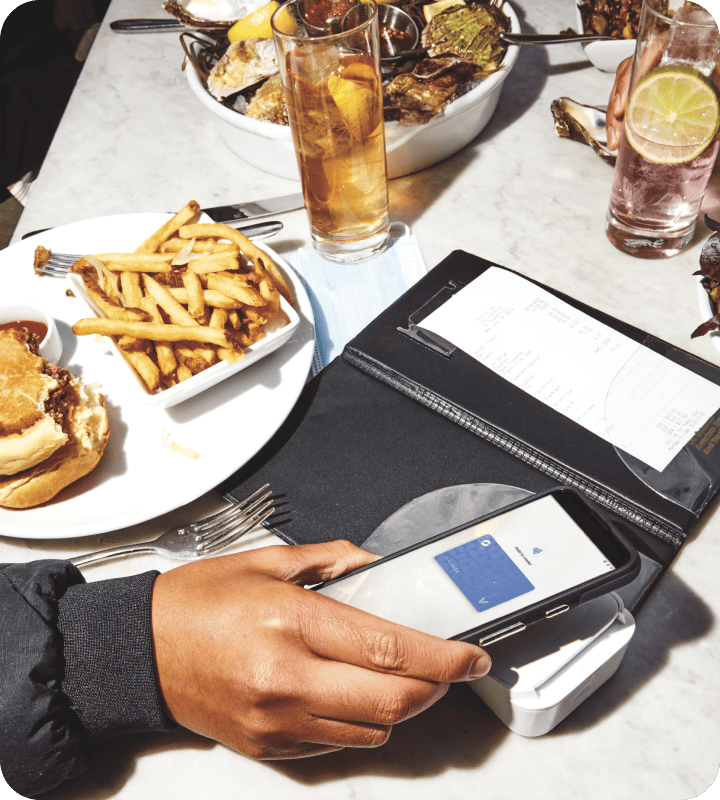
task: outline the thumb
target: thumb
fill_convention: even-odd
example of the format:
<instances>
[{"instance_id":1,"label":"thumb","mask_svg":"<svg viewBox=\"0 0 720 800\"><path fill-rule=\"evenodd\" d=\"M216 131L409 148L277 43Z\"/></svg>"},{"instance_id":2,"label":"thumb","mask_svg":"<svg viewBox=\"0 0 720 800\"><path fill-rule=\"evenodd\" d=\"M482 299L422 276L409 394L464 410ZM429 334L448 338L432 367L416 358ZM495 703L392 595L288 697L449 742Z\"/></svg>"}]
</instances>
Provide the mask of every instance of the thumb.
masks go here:
<instances>
[{"instance_id":1,"label":"thumb","mask_svg":"<svg viewBox=\"0 0 720 800\"><path fill-rule=\"evenodd\" d=\"M315 544L269 547L254 551L260 566L266 573L284 581L301 585L315 584L336 578L345 573L373 562L379 557L354 545L347 540L337 540L331 542Z\"/></svg>"}]
</instances>

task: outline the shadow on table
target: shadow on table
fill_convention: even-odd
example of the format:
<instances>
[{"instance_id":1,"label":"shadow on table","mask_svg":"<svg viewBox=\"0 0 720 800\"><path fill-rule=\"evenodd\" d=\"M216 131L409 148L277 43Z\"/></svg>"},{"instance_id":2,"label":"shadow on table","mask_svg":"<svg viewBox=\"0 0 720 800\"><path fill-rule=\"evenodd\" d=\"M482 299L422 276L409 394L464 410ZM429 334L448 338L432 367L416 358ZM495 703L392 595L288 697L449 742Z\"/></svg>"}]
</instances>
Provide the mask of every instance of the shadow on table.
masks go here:
<instances>
[{"instance_id":1,"label":"shadow on table","mask_svg":"<svg viewBox=\"0 0 720 800\"><path fill-rule=\"evenodd\" d=\"M465 686L453 686L441 701L423 714L397 726L387 744L377 749L347 749L319 757L284 761L266 762L265 766L301 784L312 785L342 781L361 775L383 775L401 778L427 777L441 774L449 769L477 769L510 733L487 707ZM209 762L202 762L202 753L218 746L213 742L183 729L167 734L147 734L112 740L98 747L91 765L86 773L43 795L44 800L108 800L120 792L130 779L138 781L132 796L145 797L157 789L159 775L153 775L152 783L142 787L142 778L136 775L138 761L147 755L172 750L182 750L186 760L198 759L198 769L208 768ZM170 778L167 783L168 791L180 800L193 796L180 794ZM242 757L238 756L238 778L242 769Z\"/></svg>"},{"instance_id":2,"label":"shadow on table","mask_svg":"<svg viewBox=\"0 0 720 800\"><path fill-rule=\"evenodd\" d=\"M433 777L449 770L479 769L511 733L469 688L455 684L441 701L422 714L397 726L387 744L377 749L348 749L315 758L269 762L265 766L300 784L311 786L343 781L353 777L378 775L405 778ZM615 676L584 702L582 706L545 737L561 737L585 730L617 711L656 674L667 667L673 649L707 634L715 622L706 604L671 572L662 578L657 590L649 597L638 615L636 631L624 660ZM147 755L174 750L182 751L185 759L198 758L198 768L207 768L210 762L202 762L202 753L219 745L183 729L168 734L147 734L113 740L99 746L89 770L83 775L44 795L45 800L104 800L114 797L135 775L138 761ZM153 787L140 785L143 777L138 777L137 797L144 797Z\"/></svg>"},{"instance_id":3,"label":"shadow on table","mask_svg":"<svg viewBox=\"0 0 720 800\"><path fill-rule=\"evenodd\" d=\"M657 674L667 668L673 649L706 636L715 624L711 608L681 580L669 571L661 578L657 588L644 603L637 615L635 632L622 662L615 675L547 736L566 736L591 727L603 718L616 712Z\"/></svg>"},{"instance_id":4,"label":"shadow on table","mask_svg":"<svg viewBox=\"0 0 720 800\"><path fill-rule=\"evenodd\" d=\"M540 95L549 77L559 74L570 73L589 66L587 60L553 65L549 63L546 47L525 46L521 48L516 64L504 83L498 105L490 121L475 139L458 152L442 162L442 169L436 169L437 164L419 172L397 178L390 182L391 214L393 219L400 219L412 226L432 205L466 168L476 160L483 146L499 133L513 125L531 109ZM523 32L531 33L536 32L527 25L522 25ZM548 125L553 125L548 102ZM508 153L506 158L513 159L518 154ZM521 10L517 10L522 24Z\"/></svg>"}]
</instances>

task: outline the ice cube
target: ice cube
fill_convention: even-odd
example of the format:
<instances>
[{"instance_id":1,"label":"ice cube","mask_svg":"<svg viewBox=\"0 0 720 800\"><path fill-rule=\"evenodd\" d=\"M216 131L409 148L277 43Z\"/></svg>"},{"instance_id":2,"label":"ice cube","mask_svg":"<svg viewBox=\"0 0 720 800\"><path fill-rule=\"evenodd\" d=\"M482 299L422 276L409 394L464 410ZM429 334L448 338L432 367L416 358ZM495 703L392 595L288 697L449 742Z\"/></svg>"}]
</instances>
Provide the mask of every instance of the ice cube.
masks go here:
<instances>
[{"instance_id":1,"label":"ice cube","mask_svg":"<svg viewBox=\"0 0 720 800\"><path fill-rule=\"evenodd\" d=\"M710 74L714 68L720 47L720 36L713 16L704 8L694 3L686 3L676 10L669 32L668 40L661 63L687 64L693 66L706 75ZM713 31L707 30L709 25Z\"/></svg>"}]
</instances>

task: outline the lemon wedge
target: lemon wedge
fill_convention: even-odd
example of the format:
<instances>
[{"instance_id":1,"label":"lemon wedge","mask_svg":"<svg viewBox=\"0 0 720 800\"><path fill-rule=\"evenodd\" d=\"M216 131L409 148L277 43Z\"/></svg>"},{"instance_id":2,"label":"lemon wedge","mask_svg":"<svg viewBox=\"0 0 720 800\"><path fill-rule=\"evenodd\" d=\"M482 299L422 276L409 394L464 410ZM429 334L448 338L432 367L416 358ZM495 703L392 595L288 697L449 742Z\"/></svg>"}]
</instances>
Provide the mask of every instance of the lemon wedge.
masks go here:
<instances>
[{"instance_id":1,"label":"lemon wedge","mask_svg":"<svg viewBox=\"0 0 720 800\"><path fill-rule=\"evenodd\" d=\"M430 3L423 6L423 12L427 23L429 23L433 17L442 11L454 6L462 6L466 5L464 0L436 0L436 2Z\"/></svg>"},{"instance_id":2,"label":"lemon wedge","mask_svg":"<svg viewBox=\"0 0 720 800\"><path fill-rule=\"evenodd\" d=\"M376 94L371 90L374 74L371 66L356 63L350 70L346 70L344 76L331 75L328 80L328 90L353 138L360 140L368 137L373 133L372 129L376 123L375 106L377 102Z\"/></svg>"},{"instance_id":3,"label":"lemon wedge","mask_svg":"<svg viewBox=\"0 0 720 800\"><path fill-rule=\"evenodd\" d=\"M260 38L268 39L272 38L271 18L281 4L276 0L270 0L269 2L237 21L228 31L228 38L230 42L242 41L247 39ZM294 19L288 10L284 9L278 16L276 20L276 26L280 32L290 35L296 32L297 27Z\"/></svg>"},{"instance_id":4,"label":"lemon wedge","mask_svg":"<svg viewBox=\"0 0 720 800\"><path fill-rule=\"evenodd\" d=\"M720 128L720 98L717 87L711 80L697 70L689 66L668 64L657 68L641 80L630 98L625 117L625 132L629 143L639 154L653 163L666 164L677 164L690 162L704 152L714 140Z\"/></svg>"}]
</instances>

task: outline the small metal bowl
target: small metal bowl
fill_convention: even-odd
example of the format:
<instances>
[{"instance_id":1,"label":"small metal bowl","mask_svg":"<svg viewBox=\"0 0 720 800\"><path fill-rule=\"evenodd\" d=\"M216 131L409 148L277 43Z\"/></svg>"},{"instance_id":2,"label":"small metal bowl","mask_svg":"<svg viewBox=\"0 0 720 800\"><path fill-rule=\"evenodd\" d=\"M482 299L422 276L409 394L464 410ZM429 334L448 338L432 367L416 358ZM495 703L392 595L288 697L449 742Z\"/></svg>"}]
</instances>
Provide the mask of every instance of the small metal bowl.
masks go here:
<instances>
[{"instance_id":1,"label":"small metal bowl","mask_svg":"<svg viewBox=\"0 0 720 800\"><path fill-rule=\"evenodd\" d=\"M381 61L394 61L406 57L410 51L415 51L420 43L420 31L414 19L406 12L398 7L386 4L378 4L378 22L381 46Z\"/></svg>"},{"instance_id":2,"label":"small metal bowl","mask_svg":"<svg viewBox=\"0 0 720 800\"><path fill-rule=\"evenodd\" d=\"M317 26L308 21L307 16L316 0L305 0L299 6L302 22L308 34L312 37L324 36L339 33L343 30L343 18L339 16L332 16L324 20L322 28ZM350 0L350 5L354 7L358 6L359 0ZM353 8L350 8L344 16L352 12Z\"/></svg>"}]
</instances>

